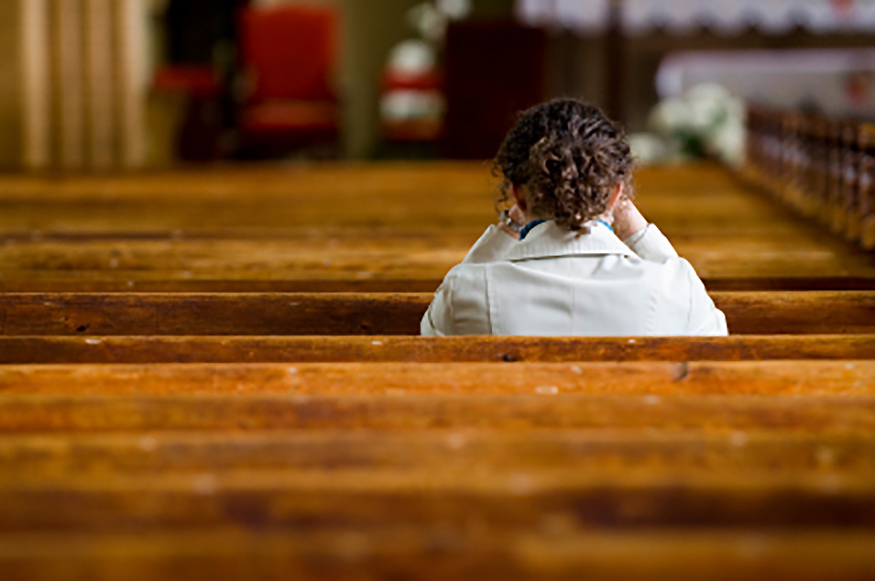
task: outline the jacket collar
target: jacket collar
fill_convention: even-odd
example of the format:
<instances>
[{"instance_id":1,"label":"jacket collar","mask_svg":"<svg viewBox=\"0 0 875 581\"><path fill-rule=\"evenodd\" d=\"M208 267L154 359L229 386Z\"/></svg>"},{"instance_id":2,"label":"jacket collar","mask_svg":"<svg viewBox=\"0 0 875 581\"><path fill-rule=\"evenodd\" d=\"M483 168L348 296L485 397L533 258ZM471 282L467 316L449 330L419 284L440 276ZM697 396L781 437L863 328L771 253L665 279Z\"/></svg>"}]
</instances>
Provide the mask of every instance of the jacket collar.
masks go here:
<instances>
[{"instance_id":1,"label":"jacket collar","mask_svg":"<svg viewBox=\"0 0 875 581\"><path fill-rule=\"evenodd\" d=\"M534 227L525 239L515 245L505 256L505 260L514 261L576 255L596 255L617 254L634 257L635 253L618 238L605 226L594 221L587 223L589 234L579 234L562 229L553 221L549 221Z\"/></svg>"}]
</instances>

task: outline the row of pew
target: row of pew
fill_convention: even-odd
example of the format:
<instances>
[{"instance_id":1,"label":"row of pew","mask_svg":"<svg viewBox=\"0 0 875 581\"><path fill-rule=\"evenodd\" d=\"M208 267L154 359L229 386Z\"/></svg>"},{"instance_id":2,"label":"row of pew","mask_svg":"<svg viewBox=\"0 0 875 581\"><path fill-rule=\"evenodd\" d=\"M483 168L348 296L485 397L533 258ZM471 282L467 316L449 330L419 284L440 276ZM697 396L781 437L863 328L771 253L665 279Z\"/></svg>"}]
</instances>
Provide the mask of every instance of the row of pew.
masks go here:
<instances>
[{"instance_id":1,"label":"row of pew","mask_svg":"<svg viewBox=\"0 0 875 581\"><path fill-rule=\"evenodd\" d=\"M875 120L868 121L836 118L794 110L781 110L752 104L748 109L747 128L747 165L745 173L751 180L804 215L815 219L835 233L869 250L875 249Z\"/></svg>"},{"instance_id":2,"label":"row of pew","mask_svg":"<svg viewBox=\"0 0 875 581\"><path fill-rule=\"evenodd\" d=\"M706 164L642 170L636 177L638 204L693 264L729 321L730 337L418 337L419 322L439 282L493 219L491 197L495 183L484 164L435 163L231 168L106 177L0 176L0 578L5 580L390 579L866 579L875 576L875 269L872 255L796 217L721 167Z\"/></svg>"}]
</instances>

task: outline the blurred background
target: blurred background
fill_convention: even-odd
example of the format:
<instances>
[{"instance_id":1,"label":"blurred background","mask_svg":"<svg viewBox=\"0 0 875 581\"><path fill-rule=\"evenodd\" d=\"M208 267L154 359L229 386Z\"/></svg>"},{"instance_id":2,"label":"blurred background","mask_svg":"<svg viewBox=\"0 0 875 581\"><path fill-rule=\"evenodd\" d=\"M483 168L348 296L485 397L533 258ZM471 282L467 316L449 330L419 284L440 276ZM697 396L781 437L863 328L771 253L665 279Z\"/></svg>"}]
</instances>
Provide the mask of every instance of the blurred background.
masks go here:
<instances>
[{"instance_id":1,"label":"blurred background","mask_svg":"<svg viewBox=\"0 0 875 581\"><path fill-rule=\"evenodd\" d=\"M575 96L591 101L625 124L642 162L671 161L706 155L737 163L743 147L744 100L750 100L856 118L875 117L875 0L296 0L0 0L0 171L112 171L265 160L489 159L519 110L554 96Z\"/></svg>"}]
</instances>

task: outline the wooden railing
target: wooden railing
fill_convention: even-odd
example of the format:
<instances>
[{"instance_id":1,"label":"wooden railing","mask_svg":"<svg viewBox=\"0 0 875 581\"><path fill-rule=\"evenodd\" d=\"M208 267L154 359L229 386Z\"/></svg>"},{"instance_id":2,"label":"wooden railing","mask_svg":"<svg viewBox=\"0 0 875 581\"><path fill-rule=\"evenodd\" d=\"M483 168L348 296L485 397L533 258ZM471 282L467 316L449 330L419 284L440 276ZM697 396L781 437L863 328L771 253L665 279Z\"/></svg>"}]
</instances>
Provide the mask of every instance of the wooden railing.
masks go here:
<instances>
[{"instance_id":1,"label":"wooden railing","mask_svg":"<svg viewBox=\"0 0 875 581\"><path fill-rule=\"evenodd\" d=\"M779 110L751 104L748 111L747 130L747 163L743 174L805 215L816 219L836 233L868 250L875 248L875 123L828 117L791 110Z\"/></svg>"}]
</instances>

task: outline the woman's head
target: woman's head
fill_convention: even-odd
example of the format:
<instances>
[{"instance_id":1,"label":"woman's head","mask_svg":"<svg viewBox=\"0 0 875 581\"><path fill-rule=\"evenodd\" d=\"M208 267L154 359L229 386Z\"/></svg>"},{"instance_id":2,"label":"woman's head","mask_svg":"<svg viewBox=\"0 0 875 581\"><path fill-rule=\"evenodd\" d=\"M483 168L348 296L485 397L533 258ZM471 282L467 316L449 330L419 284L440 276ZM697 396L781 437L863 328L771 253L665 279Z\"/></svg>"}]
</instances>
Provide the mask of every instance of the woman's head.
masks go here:
<instances>
[{"instance_id":1,"label":"woman's head","mask_svg":"<svg viewBox=\"0 0 875 581\"><path fill-rule=\"evenodd\" d=\"M502 202L507 200L513 188L526 191L527 213L531 216L553 219L561 226L572 231L580 230L585 223L604 213L619 185L624 184L628 195L633 163L629 145L621 128L610 120L597 108L577 100L561 99L539 105L524 112L505 139L494 162L494 170L504 178Z\"/></svg>"}]
</instances>

